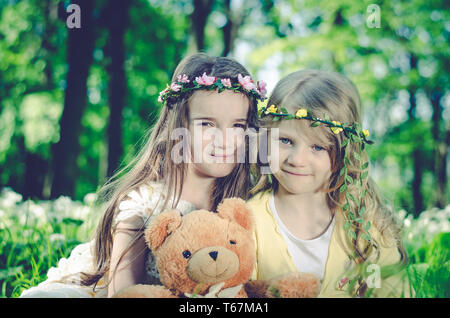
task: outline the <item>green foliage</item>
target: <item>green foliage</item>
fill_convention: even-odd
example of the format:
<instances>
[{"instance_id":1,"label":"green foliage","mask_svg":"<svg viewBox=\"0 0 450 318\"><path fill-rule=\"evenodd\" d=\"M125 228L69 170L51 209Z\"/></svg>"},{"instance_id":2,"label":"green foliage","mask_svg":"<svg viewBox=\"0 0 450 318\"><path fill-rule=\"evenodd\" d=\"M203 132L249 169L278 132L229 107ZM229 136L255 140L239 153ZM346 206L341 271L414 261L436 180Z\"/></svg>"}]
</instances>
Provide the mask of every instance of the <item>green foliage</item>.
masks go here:
<instances>
[{"instance_id":1,"label":"green foliage","mask_svg":"<svg viewBox=\"0 0 450 318\"><path fill-rule=\"evenodd\" d=\"M416 260L420 260L425 254L425 258L423 262L410 265L408 269L408 276L411 284L418 298L450 298L450 232L438 233L431 243L423 245L417 252L420 255L414 254Z\"/></svg>"},{"instance_id":2,"label":"green foliage","mask_svg":"<svg viewBox=\"0 0 450 318\"><path fill-rule=\"evenodd\" d=\"M93 202L95 197L92 193L86 196L84 202L73 201L65 196L53 201L23 201L20 195L6 188L0 195L0 282L1 290L0 297L18 297L24 289L35 286L46 279L49 268L56 267L61 258L67 258L74 247L80 243L89 241L99 217ZM400 210L400 216L405 228L403 239L410 261L407 267L408 278L410 283L409 287L416 297L449 297L450 289L449 265L450 243L450 206L443 210L435 209L424 211L419 219L412 219L410 215L405 217ZM389 270L383 268L382 272Z\"/></svg>"},{"instance_id":3,"label":"green foliage","mask_svg":"<svg viewBox=\"0 0 450 318\"><path fill-rule=\"evenodd\" d=\"M89 240L98 218L92 205L93 199L93 194L87 195L84 203L73 201L66 197L61 197L54 201L46 201L36 202L28 200L23 202L21 195L5 188L0 195L0 285L1 289L0 297L18 297L23 290L36 285L46 279L48 270L52 267L56 267L61 258L67 258L74 247L81 243Z\"/></svg>"}]
</instances>

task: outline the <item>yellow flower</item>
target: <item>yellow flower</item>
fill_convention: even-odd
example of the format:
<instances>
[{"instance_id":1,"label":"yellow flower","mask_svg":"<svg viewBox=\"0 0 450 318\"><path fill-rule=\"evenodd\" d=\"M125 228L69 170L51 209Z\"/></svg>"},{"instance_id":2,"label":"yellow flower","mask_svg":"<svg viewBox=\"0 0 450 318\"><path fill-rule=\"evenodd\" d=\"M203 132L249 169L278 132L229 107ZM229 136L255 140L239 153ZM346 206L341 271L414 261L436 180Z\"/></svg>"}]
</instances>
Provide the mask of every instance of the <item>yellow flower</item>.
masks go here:
<instances>
[{"instance_id":1,"label":"yellow flower","mask_svg":"<svg viewBox=\"0 0 450 318\"><path fill-rule=\"evenodd\" d=\"M265 114L273 113L277 113L277 109L275 105L271 105L268 109L265 110Z\"/></svg>"},{"instance_id":2,"label":"yellow flower","mask_svg":"<svg viewBox=\"0 0 450 318\"><path fill-rule=\"evenodd\" d=\"M364 129L365 130L362 130L363 135L364 135L367 139L370 135L369 131Z\"/></svg>"},{"instance_id":3,"label":"yellow flower","mask_svg":"<svg viewBox=\"0 0 450 318\"><path fill-rule=\"evenodd\" d=\"M342 130L343 132L343 128L339 127L330 127L332 131L335 134L339 134ZM332 121L333 124L336 125L343 125L340 122L336 121Z\"/></svg>"},{"instance_id":4,"label":"yellow flower","mask_svg":"<svg viewBox=\"0 0 450 318\"><path fill-rule=\"evenodd\" d=\"M307 109L301 108L296 112L296 118L302 118L307 116Z\"/></svg>"}]
</instances>

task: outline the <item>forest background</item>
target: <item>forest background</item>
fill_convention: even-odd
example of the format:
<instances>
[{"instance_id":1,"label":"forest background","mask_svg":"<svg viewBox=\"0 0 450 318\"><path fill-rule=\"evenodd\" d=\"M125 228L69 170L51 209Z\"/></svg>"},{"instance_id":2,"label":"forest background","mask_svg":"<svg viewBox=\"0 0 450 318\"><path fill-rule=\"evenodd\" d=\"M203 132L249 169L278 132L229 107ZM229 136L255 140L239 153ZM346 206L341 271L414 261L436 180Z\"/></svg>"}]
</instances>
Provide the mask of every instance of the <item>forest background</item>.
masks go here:
<instances>
[{"instance_id":1,"label":"forest background","mask_svg":"<svg viewBox=\"0 0 450 318\"><path fill-rule=\"evenodd\" d=\"M45 279L46 272L61 257L66 257L78 242L86 241L93 226L90 204L93 194L117 169L126 165L137 152L146 130L155 123L161 107L157 100L159 93L170 80L174 68L184 56L199 51L214 55L233 57L247 67L255 79L261 79L268 83L269 95L278 79L295 70L309 68L337 71L349 77L359 89L362 100L363 127L369 130L374 144L368 148L372 176L387 199L391 201L405 225L405 242L414 264L422 264L421 277L425 277L435 262L440 263L440 285L424 296L448 296L449 290L449 169L450 120L449 61L450 13L447 1L423 0L402 1L246 0L125 0L117 1L95 0L62 1L50 0L0 0L0 190L0 280L3 297L17 296L25 288ZM48 243L41 246L32 246L37 236ZM439 261L430 256L438 249Z\"/></svg>"}]
</instances>

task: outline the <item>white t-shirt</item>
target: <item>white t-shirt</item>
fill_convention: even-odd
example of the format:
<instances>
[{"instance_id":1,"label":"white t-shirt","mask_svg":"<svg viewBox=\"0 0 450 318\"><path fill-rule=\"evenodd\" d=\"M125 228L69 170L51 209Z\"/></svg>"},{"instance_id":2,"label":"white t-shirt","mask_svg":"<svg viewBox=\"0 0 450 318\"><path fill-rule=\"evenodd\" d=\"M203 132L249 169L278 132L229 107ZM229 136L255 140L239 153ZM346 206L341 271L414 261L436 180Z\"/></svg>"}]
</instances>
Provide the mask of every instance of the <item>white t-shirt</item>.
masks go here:
<instances>
[{"instance_id":1,"label":"white t-shirt","mask_svg":"<svg viewBox=\"0 0 450 318\"><path fill-rule=\"evenodd\" d=\"M281 220L275 206L274 195L272 191L269 201L269 207L277 222L280 233L286 241L288 251L291 256L294 263L300 272L306 272L315 274L319 279L323 279L326 263L328 256L328 249L335 222L333 218L325 232L320 236L311 240L303 240L298 238L292 234Z\"/></svg>"}]
</instances>

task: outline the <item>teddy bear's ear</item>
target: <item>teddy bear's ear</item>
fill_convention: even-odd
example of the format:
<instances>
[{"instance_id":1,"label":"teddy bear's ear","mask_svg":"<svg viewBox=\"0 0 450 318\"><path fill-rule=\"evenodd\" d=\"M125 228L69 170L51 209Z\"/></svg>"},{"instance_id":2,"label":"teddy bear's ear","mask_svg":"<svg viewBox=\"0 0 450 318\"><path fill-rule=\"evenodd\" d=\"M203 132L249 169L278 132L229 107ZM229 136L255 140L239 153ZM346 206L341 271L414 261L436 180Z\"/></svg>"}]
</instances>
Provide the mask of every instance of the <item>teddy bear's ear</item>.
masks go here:
<instances>
[{"instance_id":1,"label":"teddy bear's ear","mask_svg":"<svg viewBox=\"0 0 450 318\"><path fill-rule=\"evenodd\" d=\"M181 224L181 217L180 213L174 210L164 212L158 215L153 219L148 227L145 232L145 238L148 245L150 249L154 251L160 247L166 238L178 228Z\"/></svg>"},{"instance_id":2,"label":"teddy bear's ear","mask_svg":"<svg viewBox=\"0 0 450 318\"><path fill-rule=\"evenodd\" d=\"M251 212L244 200L237 198L227 198L218 206L217 211L222 218L229 219L237 223L243 227L248 230L252 230L253 226L253 221Z\"/></svg>"}]
</instances>

